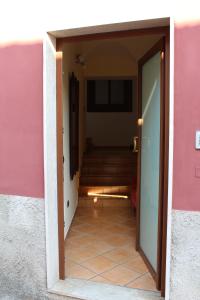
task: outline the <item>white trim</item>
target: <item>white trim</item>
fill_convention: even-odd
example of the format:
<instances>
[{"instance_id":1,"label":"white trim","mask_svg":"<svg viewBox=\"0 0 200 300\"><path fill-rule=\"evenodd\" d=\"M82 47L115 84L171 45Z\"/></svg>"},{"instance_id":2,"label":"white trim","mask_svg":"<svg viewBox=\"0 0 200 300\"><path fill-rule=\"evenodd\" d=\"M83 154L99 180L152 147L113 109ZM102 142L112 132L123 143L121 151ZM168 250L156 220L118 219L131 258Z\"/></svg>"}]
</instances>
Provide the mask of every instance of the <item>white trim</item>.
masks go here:
<instances>
[{"instance_id":1,"label":"white trim","mask_svg":"<svg viewBox=\"0 0 200 300\"><path fill-rule=\"evenodd\" d=\"M166 265L166 276L165 299L169 300L170 294L170 272L171 250L171 243L172 233L171 229L172 215L172 201L173 179L173 158L174 136L174 19L170 17L170 65L169 86L170 84L169 91L169 149L168 172L168 210L167 233L167 238Z\"/></svg>"},{"instance_id":2,"label":"white trim","mask_svg":"<svg viewBox=\"0 0 200 300\"><path fill-rule=\"evenodd\" d=\"M44 175L45 197L45 212L46 234L46 253L47 275L47 287L51 288L59 278L58 230L58 221L57 198L57 165L56 120L56 38L46 34L43 47L43 91L44 95L43 108L43 115L44 153Z\"/></svg>"},{"instance_id":3,"label":"white trim","mask_svg":"<svg viewBox=\"0 0 200 300\"><path fill-rule=\"evenodd\" d=\"M44 166L45 174L44 178L45 182L45 208L46 230L46 242L47 264L47 286L50 290L55 285L59 278L58 249L58 224L57 201L57 170L56 147L56 67L55 46L56 42L56 38L46 33L44 40L44 72L43 76L44 80L43 84L44 96ZM173 38L174 34L174 20L170 19L170 93L169 144L169 173L168 196L168 214L167 237L166 278L166 299L169 299L170 259L171 227L172 190L173 155L173 103L174 99L173 92L173 84L174 52L174 42ZM132 22L122 23L88 27L56 31L52 32L54 36L61 37L73 35L97 33L109 31L109 29L112 25L112 31L121 30L134 29L138 23L138 21ZM140 21L141 27L136 28L148 28L149 27L144 25L150 21L148 19ZM156 26L162 26L162 19L155 19ZM167 19L168 18L163 18L165 24ZM61 285L65 281L59 281ZM56 253L52 252L53 248ZM154 20L151 20L152 25Z\"/></svg>"}]
</instances>

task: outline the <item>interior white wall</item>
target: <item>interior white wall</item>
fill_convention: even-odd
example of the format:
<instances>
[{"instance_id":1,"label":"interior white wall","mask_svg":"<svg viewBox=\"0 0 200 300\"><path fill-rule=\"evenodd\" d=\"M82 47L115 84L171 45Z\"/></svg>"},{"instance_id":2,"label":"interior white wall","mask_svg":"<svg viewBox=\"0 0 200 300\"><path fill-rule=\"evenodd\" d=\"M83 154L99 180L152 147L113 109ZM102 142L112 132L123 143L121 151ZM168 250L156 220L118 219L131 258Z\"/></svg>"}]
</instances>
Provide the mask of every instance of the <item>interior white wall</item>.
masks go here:
<instances>
[{"instance_id":1,"label":"interior white wall","mask_svg":"<svg viewBox=\"0 0 200 300\"><path fill-rule=\"evenodd\" d=\"M44 130L44 155L45 199L46 240L47 281L47 287L50 288L59 280L59 262L58 239L58 218L57 195L57 157L56 104L56 38L46 33L44 40L44 66L43 70L44 86L44 102L43 106ZM80 127L84 118L83 110L84 108L83 98L84 92L83 90L84 86L83 82L82 69L78 66L74 64L74 55L78 48L71 44L69 47L66 46L63 52L63 125L64 129L63 140L63 149L65 158L64 169L64 207L65 229L65 237L68 230L75 211L78 199L78 184L79 174L78 172L73 181L70 180L69 171L69 112L68 107L69 103L68 92L68 73L74 71L80 82ZM84 126L82 126L80 132L80 151L79 155L81 159L84 148ZM69 208L66 207L67 200L71 201L70 202Z\"/></svg>"},{"instance_id":2,"label":"interior white wall","mask_svg":"<svg viewBox=\"0 0 200 300\"><path fill-rule=\"evenodd\" d=\"M84 71L85 78L100 77L133 78L137 80L133 90L132 112L86 112L86 136L93 139L92 140L95 146L130 146L132 143L133 137L138 135L137 118L137 83L138 63L138 59L143 56L145 52L153 46L157 42L160 37L159 35L158 35L110 39L99 41L91 41L88 43L83 43L82 47L83 55L85 56L86 64Z\"/></svg>"},{"instance_id":3,"label":"interior white wall","mask_svg":"<svg viewBox=\"0 0 200 300\"><path fill-rule=\"evenodd\" d=\"M57 159L56 116L56 39L50 35L46 34L44 41L44 68L43 66L44 90L43 114L44 122L44 167L45 189L45 209L46 231L46 250L47 272L47 287L51 288L59 278L59 265L58 242L58 228L57 193Z\"/></svg>"},{"instance_id":4,"label":"interior white wall","mask_svg":"<svg viewBox=\"0 0 200 300\"><path fill-rule=\"evenodd\" d=\"M91 138L95 146L127 147L131 145L132 138L137 135L136 117L134 113L125 112L121 113L120 112L112 113L103 113L87 113L87 137ZM135 107L135 103L133 103L133 110Z\"/></svg>"},{"instance_id":5,"label":"interior white wall","mask_svg":"<svg viewBox=\"0 0 200 300\"><path fill-rule=\"evenodd\" d=\"M69 128L69 76L73 71L79 82L79 90L80 88L79 99L79 123L80 125L84 123L83 120L83 71L81 66L75 63L75 57L79 52L79 48L78 44L69 43L64 45L63 52L63 89L62 93L63 99L63 144L64 166L64 204L65 238L68 231L76 209L78 201L79 172L77 172L72 181L70 175L70 167ZM79 161L81 166L82 155L84 147L84 134L83 127L80 126L79 135ZM69 200L69 206L66 205Z\"/></svg>"},{"instance_id":6,"label":"interior white wall","mask_svg":"<svg viewBox=\"0 0 200 300\"><path fill-rule=\"evenodd\" d=\"M131 143L131 138L135 135L137 135L137 130L136 123L137 113L136 97L133 102L133 108L132 112L105 112L107 113L99 112L86 112L86 136L93 139L92 140L95 146L129 146ZM85 77L127 77L134 78L137 74L137 65L133 57L131 57L122 51L119 52L117 47L122 45L115 43L110 46L106 46L106 42L103 43L104 47L101 46L96 48L96 54L95 51L88 57L86 63L86 67L84 71Z\"/></svg>"}]
</instances>

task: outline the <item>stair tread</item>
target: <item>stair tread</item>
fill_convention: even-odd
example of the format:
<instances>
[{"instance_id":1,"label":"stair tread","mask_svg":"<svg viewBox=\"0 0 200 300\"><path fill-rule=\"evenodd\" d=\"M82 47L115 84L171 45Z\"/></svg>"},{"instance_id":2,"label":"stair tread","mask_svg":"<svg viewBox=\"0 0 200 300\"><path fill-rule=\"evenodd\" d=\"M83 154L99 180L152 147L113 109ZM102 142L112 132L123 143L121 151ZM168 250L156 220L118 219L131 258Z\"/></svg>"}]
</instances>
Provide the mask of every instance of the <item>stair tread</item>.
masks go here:
<instances>
[{"instance_id":1,"label":"stair tread","mask_svg":"<svg viewBox=\"0 0 200 300\"><path fill-rule=\"evenodd\" d=\"M116 151L110 152L96 152L84 154L83 161L81 172L80 183L80 189L88 186L99 187L105 186L106 187L116 187L114 186L123 187L125 186L130 188L133 180L133 177L136 171L137 167L137 157L127 150L127 152L114 152Z\"/></svg>"}]
</instances>

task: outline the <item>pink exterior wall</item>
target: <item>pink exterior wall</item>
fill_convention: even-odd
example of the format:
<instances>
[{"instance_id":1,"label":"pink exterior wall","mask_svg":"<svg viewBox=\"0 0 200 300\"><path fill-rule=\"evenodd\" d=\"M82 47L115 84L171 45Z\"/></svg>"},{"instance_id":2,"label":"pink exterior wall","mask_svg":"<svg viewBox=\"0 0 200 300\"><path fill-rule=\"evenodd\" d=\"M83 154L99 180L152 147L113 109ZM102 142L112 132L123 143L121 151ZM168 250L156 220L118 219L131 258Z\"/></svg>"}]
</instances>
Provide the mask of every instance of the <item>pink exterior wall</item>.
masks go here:
<instances>
[{"instance_id":1,"label":"pink exterior wall","mask_svg":"<svg viewBox=\"0 0 200 300\"><path fill-rule=\"evenodd\" d=\"M0 75L1 79L0 90L0 194L11 194L35 197L44 197L43 156L43 119L42 115L43 97L43 68L42 43L24 45L13 45L0 48ZM200 29L200 25L184 25L186 26L175 25L175 77L174 138L174 159L173 192L173 208L183 210L200 210L200 170L200 151L195 150L195 130L200 128Z\"/></svg>"},{"instance_id":2,"label":"pink exterior wall","mask_svg":"<svg viewBox=\"0 0 200 300\"><path fill-rule=\"evenodd\" d=\"M43 162L43 71L43 52L42 43L35 44L21 45L13 45L0 48L0 76L1 80L0 89L0 194L10 194L37 197L44 197Z\"/></svg>"},{"instance_id":3,"label":"pink exterior wall","mask_svg":"<svg viewBox=\"0 0 200 300\"><path fill-rule=\"evenodd\" d=\"M184 26L177 25L175 28L175 82L174 115L174 164L173 187L173 208L183 210L200 211L200 151L195 150L195 131L200 128L200 25L185 24Z\"/></svg>"}]
</instances>

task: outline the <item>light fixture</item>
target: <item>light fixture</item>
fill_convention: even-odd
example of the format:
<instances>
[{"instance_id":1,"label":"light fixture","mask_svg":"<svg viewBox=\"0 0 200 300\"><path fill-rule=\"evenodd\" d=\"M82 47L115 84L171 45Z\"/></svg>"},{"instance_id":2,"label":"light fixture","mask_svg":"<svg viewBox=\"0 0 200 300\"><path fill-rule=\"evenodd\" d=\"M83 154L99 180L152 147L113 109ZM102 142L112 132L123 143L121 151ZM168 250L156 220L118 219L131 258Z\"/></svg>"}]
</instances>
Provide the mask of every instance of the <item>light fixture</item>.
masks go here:
<instances>
[{"instance_id":1,"label":"light fixture","mask_svg":"<svg viewBox=\"0 0 200 300\"><path fill-rule=\"evenodd\" d=\"M138 126L142 126L144 122L143 118L139 118L137 122L138 124Z\"/></svg>"},{"instance_id":2,"label":"light fixture","mask_svg":"<svg viewBox=\"0 0 200 300\"><path fill-rule=\"evenodd\" d=\"M78 53L75 57L75 63L80 65L84 67L85 65L85 59L83 55L79 54Z\"/></svg>"},{"instance_id":3,"label":"light fixture","mask_svg":"<svg viewBox=\"0 0 200 300\"><path fill-rule=\"evenodd\" d=\"M88 192L88 194L87 192L88 196L96 196L100 197L115 198L119 198L126 199L129 197L126 195L122 195L108 194L104 194L98 193Z\"/></svg>"},{"instance_id":4,"label":"light fixture","mask_svg":"<svg viewBox=\"0 0 200 300\"><path fill-rule=\"evenodd\" d=\"M94 197L93 202L96 203L97 203L98 199L97 197Z\"/></svg>"}]
</instances>

